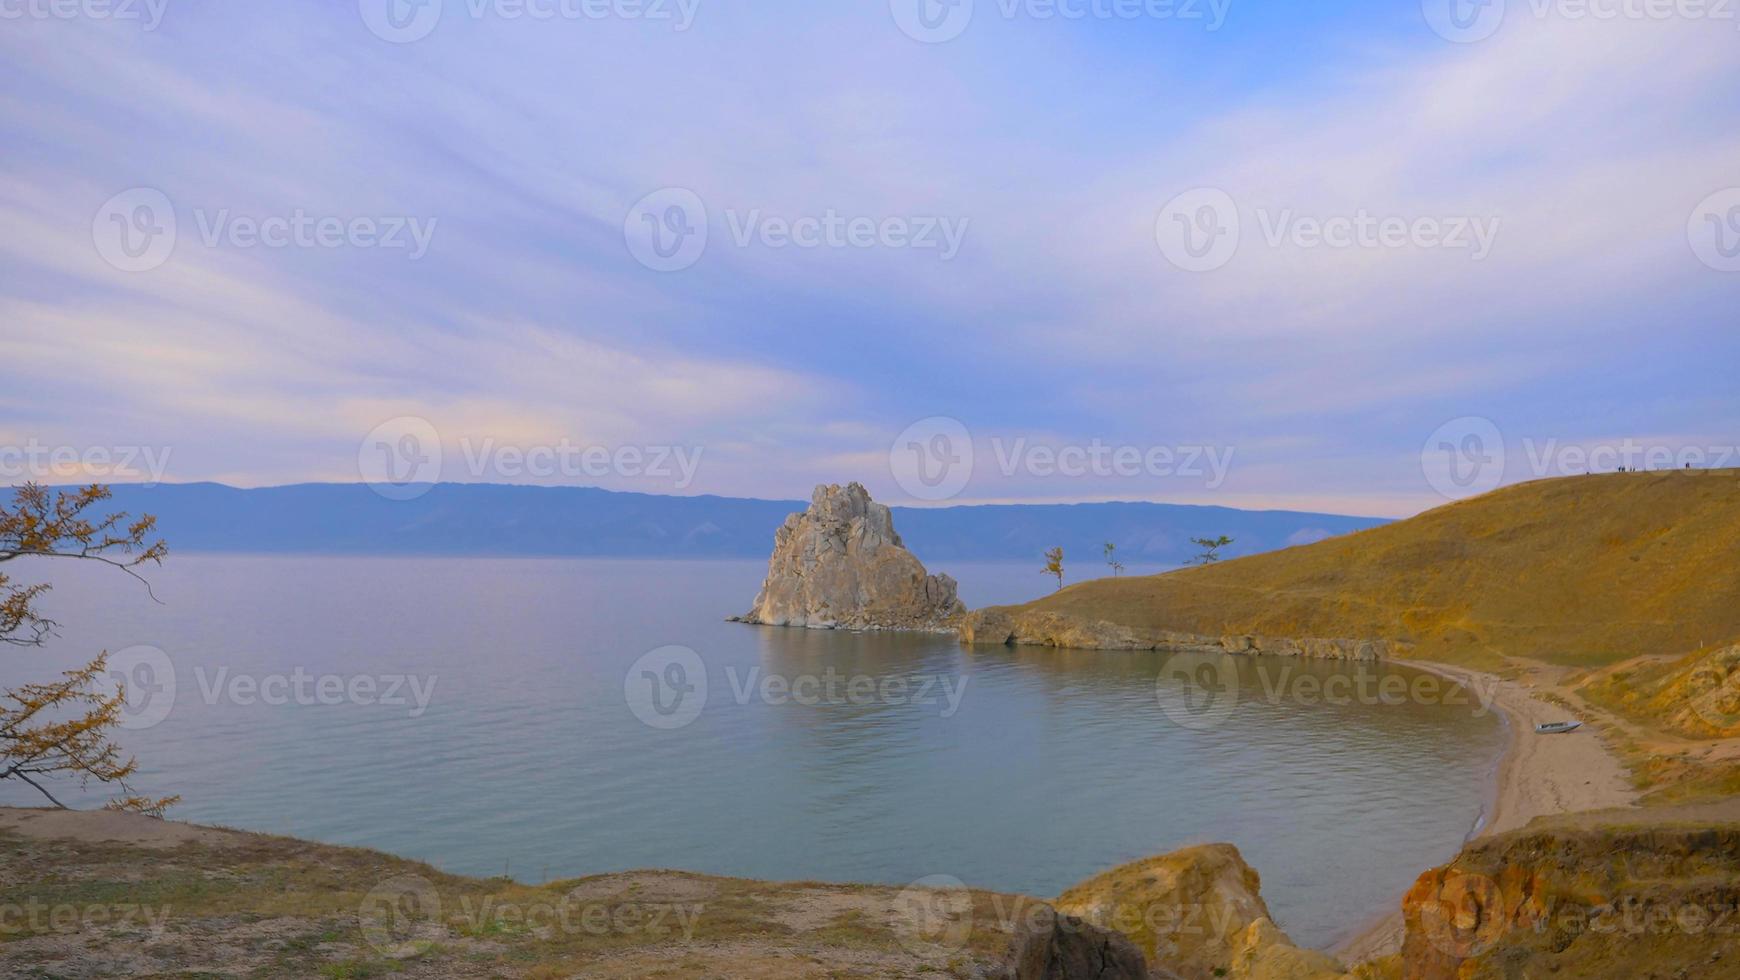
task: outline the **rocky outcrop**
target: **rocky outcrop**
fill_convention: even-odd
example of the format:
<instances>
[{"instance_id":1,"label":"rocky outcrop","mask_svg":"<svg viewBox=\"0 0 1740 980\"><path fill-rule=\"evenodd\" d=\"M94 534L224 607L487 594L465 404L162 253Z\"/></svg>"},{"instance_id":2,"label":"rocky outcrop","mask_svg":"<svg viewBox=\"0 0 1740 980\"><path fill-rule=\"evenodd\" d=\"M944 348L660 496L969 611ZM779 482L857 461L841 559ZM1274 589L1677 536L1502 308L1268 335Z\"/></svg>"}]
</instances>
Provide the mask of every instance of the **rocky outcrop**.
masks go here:
<instances>
[{"instance_id":1,"label":"rocky outcrop","mask_svg":"<svg viewBox=\"0 0 1740 980\"><path fill-rule=\"evenodd\" d=\"M1260 893L1260 879L1232 844L1210 844L1188 848L1119 866L1070 888L1053 903L1058 911L1126 934L1155 967L1184 980L1231 978L1246 980L1323 980L1344 976L1341 966L1325 954L1299 949L1272 920Z\"/></svg>"},{"instance_id":2,"label":"rocky outcrop","mask_svg":"<svg viewBox=\"0 0 1740 980\"><path fill-rule=\"evenodd\" d=\"M1149 973L1144 957L1131 941L1121 934L1042 906L1020 924L1012 941L1007 980L1147 980Z\"/></svg>"},{"instance_id":3,"label":"rocky outcrop","mask_svg":"<svg viewBox=\"0 0 1740 980\"><path fill-rule=\"evenodd\" d=\"M930 575L902 543L887 506L873 502L863 486L857 484L817 486L807 511L792 514L777 531L768 574L751 610L739 620L770 625L830 628L946 631L953 628L965 611L956 594L956 581L947 575Z\"/></svg>"},{"instance_id":4,"label":"rocky outcrop","mask_svg":"<svg viewBox=\"0 0 1740 980\"><path fill-rule=\"evenodd\" d=\"M1265 918L1252 923L1240 937L1232 953L1232 961L1225 976L1245 980L1337 980L1359 974L1344 974L1341 964L1332 957L1322 952L1298 948L1272 920Z\"/></svg>"},{"instance_id":5,"label":"rocky outcrop","mask_svg":"<svg viewBox=\"0 0 1740 980\"><path fill-rule=\"evenodd\" d=\"M1404 980L1480 980L1516 977L1740 977L1740 952L1734 945L1740 906L1740 824L1734 823L1737 808L1730 803L1653 812L1615 811L1538 820L1524 829L1473 842L1450 864L1424 872L1404 898L1405 936L1401 959Z\"/></svg>"},{"instance_id":6,"label":"rocky outcrop","mask_svg":"<svg viewBox=\"0 0 1740 980\"><path fill-rule=\"evenodd\" d=\"M1388 658L1393 654L1387 641L1364 639L1268 637L1240 634L1214 636L1128 626L1051 611L990 607L966 614L958 631L964 644L1049 646L1063 648L1109 650L1162 650L1176 652L1264 654L1350 660L1376 660Z\"/></svg>"}]
</instances>

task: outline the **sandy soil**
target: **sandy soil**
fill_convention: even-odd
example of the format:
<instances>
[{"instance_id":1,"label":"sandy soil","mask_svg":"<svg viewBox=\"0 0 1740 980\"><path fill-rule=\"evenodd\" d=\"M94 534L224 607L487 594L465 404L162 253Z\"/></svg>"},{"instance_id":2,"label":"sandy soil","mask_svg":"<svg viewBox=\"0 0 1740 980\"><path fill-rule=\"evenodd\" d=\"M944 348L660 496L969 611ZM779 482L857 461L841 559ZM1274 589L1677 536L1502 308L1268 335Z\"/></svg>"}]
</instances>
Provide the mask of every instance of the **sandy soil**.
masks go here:
<instances>
[{"instance_id":1,"label":"sandy soil","mask_svg":"<svg viewBox=\"0 0 1740 980\"><path fill-rule=\"evenodd\" d=\"M1536 817L1589 810L1633 807L1638 796L1621 761L1602 739L1607 722L1586 711L1553 703L1549 698L1576 705L1577 699L1534 670L1526 670L1517 681L1456 666L1417 661L1398 661L1458 682L1492 704L1509 726L1508 744L1499 769L1496 791L1479 836L1487 836L1521 828ZM1349 965L1400 951L1404 925L1397 895L1397 908L1349 941L1330 951ZM1534 731L1535 724L1580 719L1585 726L1571 733L1538 736Z\"/></svg>"},{"instance_id":2,"label":"sandy soil","mask_svg":"<svg viewBox=\"0 0 1740 980\"><path fill-rule=\"evenodd\" d=\"M174 848L187 842L211 846L224 846L239 838L232 833L219 829L166 820L157 820L111 810L62 810L58 809L0 808L0 830L35 839L65 839L89 843L118 842L150 849Z\"/></svg>"}]
</instances>

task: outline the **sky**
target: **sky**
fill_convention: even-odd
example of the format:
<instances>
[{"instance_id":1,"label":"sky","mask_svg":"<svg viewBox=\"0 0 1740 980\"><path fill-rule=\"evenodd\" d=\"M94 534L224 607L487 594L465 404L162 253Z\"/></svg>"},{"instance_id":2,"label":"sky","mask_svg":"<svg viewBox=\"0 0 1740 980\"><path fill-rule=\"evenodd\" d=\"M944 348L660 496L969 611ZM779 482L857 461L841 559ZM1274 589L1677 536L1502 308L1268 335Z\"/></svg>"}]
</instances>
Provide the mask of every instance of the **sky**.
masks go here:
<instances>
[{"instance_id":1,"label":"sky","mask_svg":"<svg viewBox=\"0 0 1740 980\"><path fill-rule=\"evenodd\" d=\"M1171 0L304 0L262 5L193 0L0 0L0 475L43 481L485 481L797 499L817 483L858 480L889 503L1144 500L1401 516L1504 483L1622 466L1740 465L1740 15L1723 3L1525 0L1320 4Z\"/></svg>"}]
</instances>

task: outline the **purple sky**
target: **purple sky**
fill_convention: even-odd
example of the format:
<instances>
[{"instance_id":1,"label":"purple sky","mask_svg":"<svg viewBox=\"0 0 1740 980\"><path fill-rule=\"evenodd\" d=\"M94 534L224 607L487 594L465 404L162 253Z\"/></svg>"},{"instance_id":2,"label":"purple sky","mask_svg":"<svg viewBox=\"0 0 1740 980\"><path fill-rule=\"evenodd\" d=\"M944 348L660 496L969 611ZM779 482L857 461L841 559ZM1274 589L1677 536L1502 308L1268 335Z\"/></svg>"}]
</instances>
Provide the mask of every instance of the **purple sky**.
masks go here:
<instances>
[{"instance_id":1,"label":"purple sky","mask_svg":"<svg viewBox=\"0 0 1740 980\"><path fill-rule=\"evenodd\" d=\"M817 482L859 479L889 502L1138 499L1401 515L1501 482L1625 465L1740 464L1740 24L1720 16L1595 20L1543 0L1471 7L1472 22L1413 4L1064 4L1084 17L1044 17L1041 3L981 0L918 18L920 1L582 4L478 0L250 4L154 0L117 11L16 0L0 5L0 247L0 475L21 479L216 480L241 485L408 477L596 485L653 492L801 497Z\"/></svg>"}]
</instances>

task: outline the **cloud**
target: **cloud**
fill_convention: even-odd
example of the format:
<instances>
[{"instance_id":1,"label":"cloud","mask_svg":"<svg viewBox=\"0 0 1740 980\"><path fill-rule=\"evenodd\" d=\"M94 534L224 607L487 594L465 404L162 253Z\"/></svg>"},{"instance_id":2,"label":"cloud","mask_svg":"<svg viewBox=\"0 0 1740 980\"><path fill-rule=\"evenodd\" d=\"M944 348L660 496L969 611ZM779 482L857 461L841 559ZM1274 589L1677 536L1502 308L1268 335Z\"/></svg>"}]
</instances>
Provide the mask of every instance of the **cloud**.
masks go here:
<instances>
[{"instance_id":1,"label":"cloud","mask_svg":"<svg viewBox=\"0 0 1740 980\"><path fill-rule=\"evenodd\" d=\"M218 6L176 11L149 34L115 22L14 21L0 37L10 82L1 99L0 357L26 368L0 397L17 429L70 443L174 443L176 478L275 482L351 473L362 433L397 414L429 418L446 438L705 445L698 490L792 498L823 479L888 483L887 446L914 419L949 414L979 433L1054 442L1238 447L1224 487L976 476L976 499L1158 496L1202 502L1322 503L1387 514L1432 499L1418 468L1419 445L1446 418L1489 414L1507 428L1587 440L1610 430L1695 431L1740 421L1732 379L1734 285L1696 263L1685 244L1686 215L1710 191L1740 181L1733 35L1711 23L1572 23L1519 16L1482 44L1445 45L1415 22L1400 31L1368 17L1245 12L1211 35L1159 25L1003 23L985 16L949 46L915 44L879 9L707 8L689 31L619 20L547 23L448 15L425 41L395 46L370 35L352 9ZM772 248L731 242L728 214L938 217L970 220L960 256L946 262L917 250ZM1262 220L1360 213L1498 221L1490 257L1434 248L1312 249L1263 242ZM427 257L360 247L269 249L202 240L214 215L260 219L301 211L317 216L422 219L434 228ZM1247 218L1239 252L1223 270L1191 274L1169 266L1155 242L1155 215L1172 196L1195 185L1226 189ZM713 220L708 252L690 271L660 275L633 261L621 227L631 203L665 185L697 192ZM109 197L134 186L157 188L172 199L181 231L171 260L148 272L122 272L101 260L91 218Z\"/></svg>"}]
</instances>

